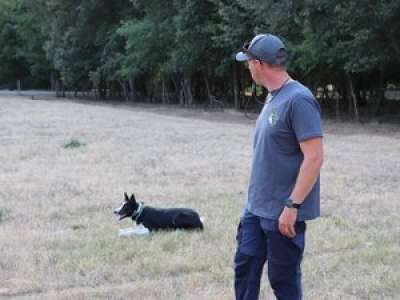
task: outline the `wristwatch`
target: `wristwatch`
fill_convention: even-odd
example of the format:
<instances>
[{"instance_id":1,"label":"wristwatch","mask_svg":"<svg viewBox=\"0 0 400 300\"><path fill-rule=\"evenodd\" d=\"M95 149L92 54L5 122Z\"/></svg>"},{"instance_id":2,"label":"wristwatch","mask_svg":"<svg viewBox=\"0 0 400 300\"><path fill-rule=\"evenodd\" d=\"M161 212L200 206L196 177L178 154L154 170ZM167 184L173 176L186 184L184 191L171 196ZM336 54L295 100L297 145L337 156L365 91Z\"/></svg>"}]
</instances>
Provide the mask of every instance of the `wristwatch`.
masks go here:
<instances>
[{"instance_id":1,"label":"wristwatch","mask_svg":"<svg viewBox=\"0 0 400 300\"><path fill-rule=\"evenodd\" d=\"M289 196L285 201L285 207L292 208L294 208L299 209L301 206L301 204L295 203L293 201Z\"/></svg>"}]
</instances>

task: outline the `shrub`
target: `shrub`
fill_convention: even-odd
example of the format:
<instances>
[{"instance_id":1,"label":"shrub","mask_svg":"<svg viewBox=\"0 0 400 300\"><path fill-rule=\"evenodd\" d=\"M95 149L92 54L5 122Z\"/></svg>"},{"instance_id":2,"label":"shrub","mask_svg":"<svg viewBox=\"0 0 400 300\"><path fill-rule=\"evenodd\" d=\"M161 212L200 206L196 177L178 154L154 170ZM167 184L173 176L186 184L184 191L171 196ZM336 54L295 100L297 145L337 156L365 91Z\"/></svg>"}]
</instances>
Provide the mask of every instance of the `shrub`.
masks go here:
<instances>
[{"instance_id":1,"label":"shrub","mask_svg":"<svg viewBox=\"0 0 400 300\"><path fill-rule=\"evenodd\" d=\"M76 139L71 139L71 140L64 143L64 148L66 149L73 148L77 148L83 146L87 145L86 144Z\"/></svg>"}]
</instances>

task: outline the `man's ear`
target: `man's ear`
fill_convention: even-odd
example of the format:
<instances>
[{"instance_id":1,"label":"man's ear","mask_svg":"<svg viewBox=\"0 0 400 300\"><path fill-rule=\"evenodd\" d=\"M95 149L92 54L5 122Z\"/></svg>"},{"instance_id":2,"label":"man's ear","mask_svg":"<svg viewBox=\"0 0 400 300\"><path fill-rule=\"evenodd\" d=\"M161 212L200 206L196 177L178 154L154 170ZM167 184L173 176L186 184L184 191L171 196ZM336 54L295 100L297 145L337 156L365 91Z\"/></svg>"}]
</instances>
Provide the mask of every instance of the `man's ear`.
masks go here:
<instances>
[{"instance_id":1,"label":"man's ear","mask_svg":"<svg viewBox=\"0 0 400 300\"><path fill-rule=\"evenodd\" d=\"M128 196L126 192L124 192L124 197L125 201L129 201L129 200Z\"/></svg>"}]
</instances>

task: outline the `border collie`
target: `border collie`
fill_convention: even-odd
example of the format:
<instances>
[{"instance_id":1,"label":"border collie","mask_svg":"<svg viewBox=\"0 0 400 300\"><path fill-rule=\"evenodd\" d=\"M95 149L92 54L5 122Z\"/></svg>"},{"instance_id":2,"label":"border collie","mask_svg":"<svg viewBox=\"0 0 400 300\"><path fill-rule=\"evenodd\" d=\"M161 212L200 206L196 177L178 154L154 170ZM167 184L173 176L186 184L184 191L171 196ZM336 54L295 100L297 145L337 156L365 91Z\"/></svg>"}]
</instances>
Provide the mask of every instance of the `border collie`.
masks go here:
<instances>
[{"instance_id":1,"label":"border collie","mask_svg":"<svg viewBox=\"0 0 400 300\"><path fill-rule=\"evenodd\" d=\"M149 231L162 230L168 230L183 229L187 230L198 229L203 230L203 224L197 212L188 208L154 208L149 206L145 206L142 202L137 202L133 193L129 198L126 192L124 194L124 200L120 207L114 210L114 214L118 215L120 220L130 216L138 225L143 224Z\"/></svg>"}]
</instances>

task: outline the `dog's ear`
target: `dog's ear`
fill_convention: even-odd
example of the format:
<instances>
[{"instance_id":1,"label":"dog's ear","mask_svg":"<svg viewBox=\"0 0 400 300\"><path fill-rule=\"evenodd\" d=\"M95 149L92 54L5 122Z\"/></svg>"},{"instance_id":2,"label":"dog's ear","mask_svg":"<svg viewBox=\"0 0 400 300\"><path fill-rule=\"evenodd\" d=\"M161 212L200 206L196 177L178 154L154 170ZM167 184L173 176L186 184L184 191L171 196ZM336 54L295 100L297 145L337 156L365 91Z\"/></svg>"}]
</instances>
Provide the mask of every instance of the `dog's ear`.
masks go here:
<instances>
[{"instance_id":1,"label":"dog's ear","mask_svg":"<svg viewBox=\"0 0 400 300\"><path fill-rule=\"evenodd\" d=\"M126 192L124 192L124 197L125 201L129 201L129 198Z\"/></svg>"},{"instance_id":2,"label":"dog's ear","mask_svg":"<svg viewBox=\"0 0 400 300\"><path fill-rule=\"evenodd\" d=\"M135 202L136 202L135 195L132 193L130 200L130 201Z\"/></svg>"}]
</instances>

